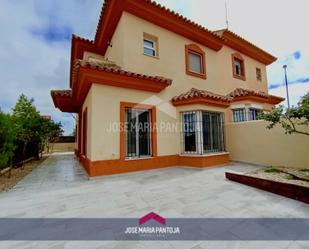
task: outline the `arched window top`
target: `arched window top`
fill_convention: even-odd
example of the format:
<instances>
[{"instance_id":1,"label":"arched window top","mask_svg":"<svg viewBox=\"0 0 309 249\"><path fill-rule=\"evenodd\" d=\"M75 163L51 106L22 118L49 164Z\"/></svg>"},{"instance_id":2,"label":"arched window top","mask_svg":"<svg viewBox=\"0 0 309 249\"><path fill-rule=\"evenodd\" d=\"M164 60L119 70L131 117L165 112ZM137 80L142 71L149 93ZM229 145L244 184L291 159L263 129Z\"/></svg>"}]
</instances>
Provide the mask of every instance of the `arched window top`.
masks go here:
<instances>
[{"instance_id":1,"label":"arched window top","mask_svg":"<svg viewBox=\"0 0 309 249\"><path fill-rule=\"evenodd\" d=\"M186 48L189 50L191 50L198 53L204 53L204 51L196 44L188 44L190 45L186 45Z\"/></svg>"},{"instance_id":2,"label":"arched window top","mask_svg":"<svg viewBox=\"0 0 309 249\"><path fill-rule=\"evenodd\" d=\"M206 79L206 75L205 58L205 53L198 45L194 44L185 45L186 68L186 74L204 79Z\"/></svg>"},{"instance_id":3,"label":"arched window top","mask_svg":"<svg viewBox=\"0 0 309 249\"><path fill-rule=\"evenodd\" d=\"M232 63L233 77L237 79L244 80L244 81L246 80L245 67L245 61L243 57L240 53L233 53L232 56Z\"/></svg>"},{"instance_id":4,"label":"arched window top","mask_svg":"<svg viewBox=\"0 0 309 249\"><path fill-rule=\"evenodd\" d=\"M237 59L243 60L244 62L244 60L243 56L239 53L235 52L237 53L233 53L232 56Z\"/></svg>"}]
</instances>

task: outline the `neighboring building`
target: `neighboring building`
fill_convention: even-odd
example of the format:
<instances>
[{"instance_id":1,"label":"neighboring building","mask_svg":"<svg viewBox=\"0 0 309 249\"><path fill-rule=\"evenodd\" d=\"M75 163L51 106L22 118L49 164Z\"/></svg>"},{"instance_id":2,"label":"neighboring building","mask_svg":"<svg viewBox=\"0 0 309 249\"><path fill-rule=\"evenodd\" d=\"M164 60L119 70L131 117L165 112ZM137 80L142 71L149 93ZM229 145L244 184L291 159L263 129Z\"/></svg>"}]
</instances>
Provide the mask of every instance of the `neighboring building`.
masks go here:
<instances>
[{"instance_id":1,"label":"neighboring building","mask_svg":"<svg viewBox=\"0 0 309 249\"><path fill-rule=\"evenodd\" d=\"M193 22L149 0L105 0L94 41L90 41L76 36L72 37L70 90L51 91L52 97L56 107L62 111L78 114L76 154L90 176L105 175L178 165L201 167L223 164L229 161L229 154L225 149L224 124L228 122L239 122L255 120L259 112L270 110L284 99L268 94L266 67L277 59L227 29L212 32ZM162 124L179 124L183 131L170 131L159 129ZM122 128L112 133L110 126L116 123ZM137 127L148 127L143 129Z\"/></svg>"}]
</instances>

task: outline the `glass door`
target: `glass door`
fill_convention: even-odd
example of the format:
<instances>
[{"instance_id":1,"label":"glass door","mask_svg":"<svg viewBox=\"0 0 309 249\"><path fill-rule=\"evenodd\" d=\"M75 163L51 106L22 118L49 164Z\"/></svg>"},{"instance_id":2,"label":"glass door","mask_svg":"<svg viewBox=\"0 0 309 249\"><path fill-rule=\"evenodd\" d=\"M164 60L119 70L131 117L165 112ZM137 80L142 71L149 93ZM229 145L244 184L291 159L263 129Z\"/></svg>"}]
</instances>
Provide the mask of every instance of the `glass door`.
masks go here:
<instances>
[{"instance_id":1,"label":"glass door","mask_svg":"<svg viewBox=\"0 0 309 249\"><path fill-rule=\"evenodd\" d=\"M125 119L126 127L126 133L125 137L126 141L126 158L133 158L146 157L151 156L151 129L150 110L142 110L138 109L126 108L126 121Z\"/></svg>"},{"instance_id":2,"label":"glass door","mask_svg":"<svg viewBox=\"0 0 309 249\"><path fill-rule=\"evenodd\" d=\"M219 152L224 151L224 142L223 123L223 119L222 114L218 113L204 112L202 113L203 141L203 147L204 153Z\"/></svg>"}]
</instances>

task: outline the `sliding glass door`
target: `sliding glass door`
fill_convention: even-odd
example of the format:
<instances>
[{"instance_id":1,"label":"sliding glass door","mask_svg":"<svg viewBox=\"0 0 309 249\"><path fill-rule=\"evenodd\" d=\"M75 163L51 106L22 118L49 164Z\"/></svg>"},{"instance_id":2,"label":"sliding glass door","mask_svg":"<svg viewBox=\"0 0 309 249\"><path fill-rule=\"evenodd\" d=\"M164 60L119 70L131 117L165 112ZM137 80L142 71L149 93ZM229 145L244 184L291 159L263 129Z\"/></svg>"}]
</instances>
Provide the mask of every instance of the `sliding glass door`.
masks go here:
<instances>
[{"instance_id":1,"label":"sliding glass door","mask_svg":"<svg viewBox=\"0 0 309 249\"><path fill-rule=\"evenodd\" d=\"M183 141L184 152L189 153L196 153L197 151L197 143L196 124L196 113L194 112L187 112L183 114L183 127L184 143Z\"/></svg>"},{"instance_id":2,"label":"sliding glass door","mask_svg":"<svg viewBox=\"0 0 309 249\"><path fill-rule=\"evenodd\" d=\"M222 115L219 113L202 112L202 118L203 146L203 153L219 152L224 150L224 142L223 144L224 139L223 128L222 123L223 123L222 119Z\"/></svg>"},{"instance_id":3,"label":"sliding glass door","mask_svg":"<svg viewBox=\"0 0 309 249\"><path fill-rule=\"evenodd\" d=\"M126 158L135 158L146 157L151 156L151 129L150 110L134 109L130 108L126 108L125 113L126 120L125 121L126 126L125 127L126 151Z\"/></svg>"}]
</instances>

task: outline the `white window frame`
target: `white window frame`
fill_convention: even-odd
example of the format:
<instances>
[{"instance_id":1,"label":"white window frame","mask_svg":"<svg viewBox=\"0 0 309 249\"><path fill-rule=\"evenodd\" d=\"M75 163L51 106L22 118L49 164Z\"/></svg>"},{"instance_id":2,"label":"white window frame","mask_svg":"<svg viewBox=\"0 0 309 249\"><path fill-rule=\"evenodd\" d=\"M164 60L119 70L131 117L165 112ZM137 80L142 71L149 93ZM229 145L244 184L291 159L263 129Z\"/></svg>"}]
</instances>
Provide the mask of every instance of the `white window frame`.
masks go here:
<instances>
[{"instance_id":1,"label":"white window frame","mask_svg":"<svg viewBox=\"0 0 309 249\"><path fill-rule=\"evenodd\" d=\"M249 119L250 117L250 110L256 110L261 112L263 110L261 108L257 108L253 106L249 106L248 108L247 106L247 113L248 111L247 118L248 116L248 121L254 121L258 120L257 117L256 115L255 118L256 119Z\"/></svg>"},{"instance_id":2,"label":"white window frame","mask_svg":"<svg viewBox=\"0 0 309 249\"><path fill-rule=\"evenodd\" d=\"M246 122L255 121L258 119L253 120L249 120L249 113L250 109L254 109L262 111L263 109L264 108L260 105L255 104L251 104L249 105L235 105L231 107L233 120L234 123L239 123ZM238 110L236 109L243 109L244 111L244 121L235 121L234 116L234 110Z\"/></svg>"},{"instance_id":3,"label":"white window frame","mask_svg":"<svg viewBox=\"0 0 309 249\"><path fill-rule=\"evenodd\" d=\"M232 114L233 118L233 122L235 123L239 123L247 121L247 111L246 107L237 107L239 108L234 108L232 109L233 115ZM241 110L243 111L244 119L241 121L236 121L234 118L234 112L237 111L238 111Z\"/></svg>"},{"instance_id":4,"label":"white window frame","mask_svg":"<svg viewBox=\"0 0 309 249\"><path fill-rule=\"evenodd\" d=\"M187 155L205 155L215 153L220 153L225 152L225 144L224 123L224 113L211 111L203 110L195 110L193 111L185 111L180 113L181 117L182 129L183 129L181 135L181 150L182 154ZM203 112L213 113L217 113L220 114L220 123L221 121L220 127L222 131L220 138L223 147L223 151L213 152L204 152L203 130L203 126L202 119ZM184 120L183 118L184 114L189 114L191 113L195 113L196 120L195 121L195 137L196 137L195 141L196 151L185 151L185 141L184 124Z\"/></svg>"},{"instance_id":5,"label":"white window frame","mask_svg":"<svg viewBox=\"0 0 309 249\"><path fill-rule=\"evenodd\" d=\"M157 57L157 50L156 41L144 37L143 40L143 54L147 56L156 57ZM153 51L154 53L154 55L152 55L145 53L144 48L145 50L145 48ZM149 42L153 44L153 47L146 45L145 46L145 41Z\"/></svg>"}]
</instances>

